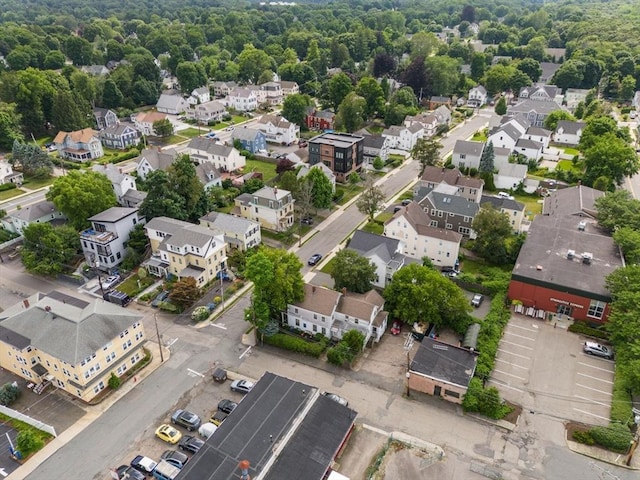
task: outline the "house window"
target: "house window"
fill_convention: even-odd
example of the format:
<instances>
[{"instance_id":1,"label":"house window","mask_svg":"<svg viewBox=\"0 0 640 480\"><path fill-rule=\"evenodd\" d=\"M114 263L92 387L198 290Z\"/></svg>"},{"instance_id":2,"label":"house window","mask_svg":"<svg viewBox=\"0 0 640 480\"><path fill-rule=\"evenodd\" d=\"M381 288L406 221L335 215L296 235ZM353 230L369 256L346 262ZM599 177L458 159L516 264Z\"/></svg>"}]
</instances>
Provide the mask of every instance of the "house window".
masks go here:
<instances>
[{"instance_id":1,"label":"house window","mask_svg":"<svg viewBox=\"0 0 640 480\"><path fill-rule=\"evenodd\" d=\"M466 154L460 154L459 157L461 160L466 159Z\"/></svg>"},{"instance_id":2,"label":"house window","mask_svg":"<svg viewBox=\"0 0 640 480\"><path fill-rule=\"evenodd\" d=\"M594 300L592 300L589 307L587 315L589 317L601 319L604 313L604 310L606 306L606 303Z\"/></svg>"},{"instance_id":3,"label":"house window","mask_svg":"<svg viewBox=\"0 0 640 480\"><path fill-rule=\"evenodd\" d=\"M465 216L464 219L464 223L469 223L470 218Z\"/></svg>"},{"instance_id":4,"label":"house window","mask_svg":"<svg viewBox=\"0 0 640 480\"><path fill-rule=\"evenodd\" d=\"M442 211L438 211L437 214L437 216L441 218L443 217L443 213Z\"/></svg>"},{"instance_id":5,"label":"house window","mask_svg":"<svg viewBox=\"0 0 640 480\"><path fill-rule=\"evenodd\" d=\"M449 223L446 223L446 224L445 228L448 229L452 229L453 227L453 225Z\"/></svg>"},{"instance_id":6,"label":"house window","mask_svg":"<svg viewBox=\"0 0 640 480\"><path fill-rule=\"evenodd\" d=\"M459 227L458 231L459 231L460 234L467 235L470 233L470 229L466 227Z\"/></svg>"},{"instance_id":7,"label":"house window","mask_svg":"<svg viewBox=\"0 0 640 480\"><path fill-rule=\"evenodd\" d=\"M316 319L317 321L317 314L314 313L313 317L315 321Z\"/></svg>"},{"instance_id":8,"label":"house window","mask_svg":"<svg viewBox=\"0 0 640 480\"><path fill-rule=\"evenodd\" d=\"M296 326L300 326L300 321L297 317L295 320L295 324Z\"/></svg>"},{"instance_id":9,"label":"house window","mask_svg":"<svg viewBox=\"0 0 640 480\"><path fill-rule=\"evenodd\" d=\"M444 394L445 392L445 396L447 396L455 398L459 398L460 396L458 392L450 391L452 390L445 389Z\"/></svg>"},{"instance_id":10,"label":"house window","mask_svg":"<svg viewBox=\"0 0 640 480\"><path fill-rule=\"evenodd\" d=\"M313 332L317 332L317 325L313 324L312 327Z\"/></svg>"},{"instance_id":11,"label":"house window","mask_svg":"<svg viewBox=\"0 0 640 480\"><path fill-rule=\"evenodd\" d=\"M571 306L561 304L559 305L558 305L556 310L559 315L562 315L571 316L572 310Z\"/></svg>"}]
</instances>

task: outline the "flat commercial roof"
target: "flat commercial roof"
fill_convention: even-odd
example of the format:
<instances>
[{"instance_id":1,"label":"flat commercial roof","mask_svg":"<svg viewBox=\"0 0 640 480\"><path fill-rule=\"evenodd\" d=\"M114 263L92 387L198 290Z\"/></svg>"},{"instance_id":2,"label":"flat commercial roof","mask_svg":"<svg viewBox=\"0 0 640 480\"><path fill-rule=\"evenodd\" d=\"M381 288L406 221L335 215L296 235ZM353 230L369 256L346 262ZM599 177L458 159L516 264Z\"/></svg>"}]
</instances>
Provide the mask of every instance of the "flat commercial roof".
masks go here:
<instances>
[{"instance_id":1,"label":"flat commercial roof","mask_svg":"<svg viewBox=\"0 0 640 480\"><path fill-rule=\"evenodd\" d=\"M238 480L240 471L238 465L243 459L250 462L249 475L253 478L260 474L271 479L298 478L308 480L321 479L333 460L332 452L336 453L351 429L357 413L321 395L316 388L267 372L263 376L207 441L203 447L185 466L176 480Z\"/></svg>"}]
</instances>

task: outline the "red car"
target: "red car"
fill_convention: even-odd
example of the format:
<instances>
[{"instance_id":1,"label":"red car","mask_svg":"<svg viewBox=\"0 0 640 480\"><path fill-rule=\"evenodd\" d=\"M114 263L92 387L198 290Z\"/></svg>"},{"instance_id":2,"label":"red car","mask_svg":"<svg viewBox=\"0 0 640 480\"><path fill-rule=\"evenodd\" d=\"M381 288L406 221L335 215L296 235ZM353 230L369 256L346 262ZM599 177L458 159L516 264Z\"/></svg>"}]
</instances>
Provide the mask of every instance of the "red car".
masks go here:
<instances>
[{"instance_id":1,"label":"red car","mask_svg":"<svg viewBox=\"0 0 640 480\"><path fill-rule=\"evenodd\" d=\"M396 320L397 321L394 321L390 330L392 335L399 335L401 332L402 323L401 322Z\"/></svg>"}]
</instances>

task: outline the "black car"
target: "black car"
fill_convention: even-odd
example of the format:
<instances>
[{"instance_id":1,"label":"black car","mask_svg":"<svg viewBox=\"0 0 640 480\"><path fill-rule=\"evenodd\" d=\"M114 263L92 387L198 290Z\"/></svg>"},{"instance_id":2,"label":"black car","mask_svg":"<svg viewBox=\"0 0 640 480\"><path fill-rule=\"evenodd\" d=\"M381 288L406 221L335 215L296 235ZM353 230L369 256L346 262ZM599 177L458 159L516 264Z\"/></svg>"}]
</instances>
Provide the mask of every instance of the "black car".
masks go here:
<instances>
[{"instance_id":1,"label":"black car","mask_svg":"<svg viewBox=\"0 0 640 480\"><path fill-rule=\"evenodd\" d=\"M301 219L301 222L302 224L311 225L313 224L313 217L308 216Z\"/></svg>"},{"instance_id":2,"label":"black car","mask_svg":"<svg viewBox=\"0 0 640 480\"><path fill-rule=\"evenodd\" d=\"M315 254L314 254L309 258L308 263L309 266L314 266L318 264L322 258L322 255L317 253Z\"/></svg>"},{"instance_id":3,"label":"black car","mask_svg":"<svg viewBox=\"0 0 640 480\"><path fill-rule=\"evenodd\" d=\"M137 455L130 463L131 467L136 470L145 475L151 475L157 464L158 463L148 457L141 455Z\"/></svg>"},{"instance_id":4,"label":"black car","mask_svg":"<svg viewBox=\"0 0 640 480\"><path fill-rule=\"evenodd\" d=\"M162 454L161 459L162 459L175 466L178 468L182 469L189 459L189 458L185 453L175 450L167 450Z\"/></svg>"},{"instance_id":5,"label":"black car","mask_svg":"<svg viewBox=\"0 0 640 480\"><path fill-rule=\"evenodd\" d=\"M120 465L116 470L117 475L120 480L124 479L135 480L145 480L146 476L142 473L130 466L126 465Z\"/></svg>"},{"instance_id":6,"label":"black car","mask_svg":"<svg viewBox=\"0 0 640 480\"><path fill-rule=\"evenodd\" d=\"M170 292L165 290L158 294L151 304L152 307L157 308L161 302L162 302L166 301L168 297Z\"/></svg>"},{"instance_id":7,"label":"black car","mask_svg":"<svg viewBox=\"0 0 640 480\"><path fill-rule=\"evenodd\" d=\"M183 436L182 440L179 443L178 447L182 450L184 450L195 454L201 449L204 444L204 441L196 437L190 436Z\"/></svg>"},{"instance_id":8,"label":"black car","mask_svg":"<svg viewBox=\"0 0 640 480\"><path fill-rule=\"evenodd\" d=\"M402 207L403 206L407 206L414 200L410 199L406 199L401 202Z\"/></svg>"},{"instance_id":9,"label":"black car","mask_svg":"<svg viewBox=\"0 0 640 480\"><path fill-rule=\"evenodd\" d=\"M218 406L218 410L223 412L229 414L237 407L237 403L232 401L233 400L225 399L219 402Z\"/></svg>"},{"instance_id":10,"label":"black car","mask_svg":"<svg viewBox=\"0 0 640 480\"><path fill-rule=\"evenodd\" d=\"M201 422L200 418L195 414L185 410L180 409L175 411L171 418L171 422L178 425L182 426L189 431L194 431L200 426Z\"/></svg>"}]
</instances>

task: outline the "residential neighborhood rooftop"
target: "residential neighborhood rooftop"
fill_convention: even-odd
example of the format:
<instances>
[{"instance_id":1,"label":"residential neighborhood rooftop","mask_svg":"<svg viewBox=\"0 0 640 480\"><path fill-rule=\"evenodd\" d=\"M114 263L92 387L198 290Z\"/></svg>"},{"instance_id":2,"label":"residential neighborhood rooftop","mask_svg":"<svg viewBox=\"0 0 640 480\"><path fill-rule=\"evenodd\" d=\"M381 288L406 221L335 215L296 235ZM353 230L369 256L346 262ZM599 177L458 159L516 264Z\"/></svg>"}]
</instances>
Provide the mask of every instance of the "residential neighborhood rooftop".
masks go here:
<instances>
[{"instance_id":1,"label":"residential neighborhood rooftop","mask_svg":"<svg viewBox=\"0 0 640 480\"><path fill-rule=\"evenodd\" d=\"M419 345L410 365L410 370L436 379L456 385L466 387L473 375L475 370L477 359L477 354L469 350L452 345L444 343L426 336Z\"/></svg>"}]
</instances>

